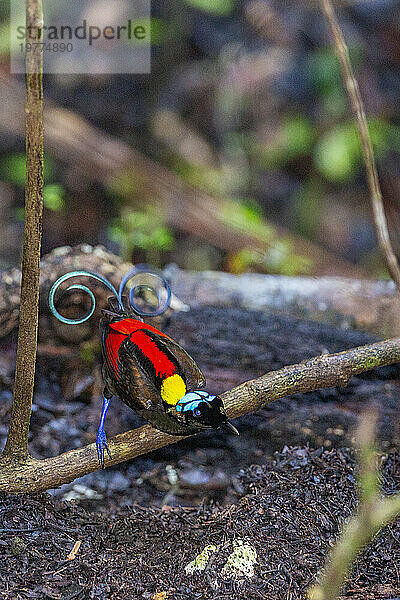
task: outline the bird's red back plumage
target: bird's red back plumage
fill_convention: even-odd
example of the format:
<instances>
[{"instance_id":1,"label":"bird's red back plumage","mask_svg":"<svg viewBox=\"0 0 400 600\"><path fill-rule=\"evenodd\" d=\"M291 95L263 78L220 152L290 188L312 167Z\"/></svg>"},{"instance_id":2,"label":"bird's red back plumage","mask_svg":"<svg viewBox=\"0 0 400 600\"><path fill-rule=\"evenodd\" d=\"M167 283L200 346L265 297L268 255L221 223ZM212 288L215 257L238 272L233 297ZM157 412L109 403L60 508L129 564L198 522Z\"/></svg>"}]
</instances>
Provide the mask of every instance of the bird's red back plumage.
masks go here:
<instances>
[{"instance_id":1,"label":"bird's red back plumage","mask_svg":"<svg viewBox=\"0 0 400 600\"><path fill-rule=\"evenodd\" d=\"M150 360L155 370L157 376L163 379L176 373L176 366L157 344L157 340L147 334L149 332L161 337L168 338L165 334L150 325L138 320L129 318L127 318L109 324L105 337L105 353L108 362L113 369L117 377L119 372L118 363L118 352L122 342L128 337L130 337L131 342L136 345L142 354Z\"/></svg>"}]
</instances>

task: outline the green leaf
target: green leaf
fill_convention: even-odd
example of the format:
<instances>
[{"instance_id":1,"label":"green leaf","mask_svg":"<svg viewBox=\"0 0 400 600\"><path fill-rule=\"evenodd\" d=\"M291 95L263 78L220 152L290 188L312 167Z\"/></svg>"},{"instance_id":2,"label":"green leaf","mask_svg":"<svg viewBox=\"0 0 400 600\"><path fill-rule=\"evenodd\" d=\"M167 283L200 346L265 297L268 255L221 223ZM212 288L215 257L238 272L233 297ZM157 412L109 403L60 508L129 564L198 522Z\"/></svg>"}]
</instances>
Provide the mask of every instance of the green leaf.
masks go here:
<instances>
[{"instance_id":1,"label":"green leaf","mask_svg":"<svg viewBox=\"0 0 400 600\"><path fill-rule=\"evenodd\" d=\"M278 168L282 167L290 161L310 153L314 142L314 136L313 127L310 121L301 114L294 114L286 115L283 119L281 125L277 127L275 134L266 142L248 139L244 141L245 146L261 168Z\"/></svg>"},{"instance_id":2,"label":"green leaf","mask_svg":"<svg viewBox=\"0 0 400 600\"><path fill-rule=\"evenodd\" d=\"M132 31L136 27L143 27L146 34L143 39L138 39L133 36L129 42L132 45L138 46L139 45L148 45L150 40L151 46L156 46L160 45L176 33L172 25L165 23L162 19L154 17L150 19L149 18L135 19L132 23ZM150 32L150 37L149 39L148 32Z\"/></svg>"},{"instance_id":3,"label":"green leaf","mask_svg":"<svg viewBox=\"0 0 400 600\"><path fill-rule=\"evenodd\" d=\"M113 222L109 228L109 234L112 240L131 250L138 248L145 250L160 250L164 251L172 249L174 244L174 238L171 231L164 225L162 217L152 212L127 211L119 218Z\"/></svg>"},{"instance_id":4,"label":"green leaf","mask_svg":"<svg viewBox=\"0 0 400 600\"><path fill-rule=\"evenodd\" d=\"M198 9L216 16L226 16L231 14L235 8L236 0L185 0L187 4Z\"/></svg>"},{"instance_id":5,"label":"green leaf","mask_svg":"<svg viewBox=\"0 0 400 600\"><path fill-rule=\"evenodd\" d=\"M314 162L322 174L329 180L335 182L343 182L349 180L362 165L362 149L357 128L354 122L338 124L323 136L315 147L314 156ZM394 126L379 118L372 118L367 121L376 159L383 159L389 150L396 149L393 142L396 137L394 133Z\"/></svg>"},{"instance_id":6,"label":"green leaf","mask_svg":"<svg viewBox=\"0 0 400 600\"><path fill-rule=\"evenodd\" d=\"M172 29L171 27L166 25L165 21L159 18L152 17L150 22L151 40L151 44L154 46L161 45L171 35Z\"/></svg>"},{"instance_id":7,"label":"green leaf","mask_svg":"<svg viewBox=\"0 0 400 600\"><path fill-rule=\"evenodd\" d=\"M310 57L308 64L312 83L316 90L322 94L331 92L332 88L341 83L341 79L340 64L333 50L329 48L315 51Z\"/></svg>"},{"instance_id":8,"label":"green leaf","mask_svg":"<svg viewBox=\"0 0 400 600\"><path fill-rule=\"evenodd\" d=\"M192 164L178 157L174 161L172 167L177 174L187 182L198 188L218 196L224 196L228 193L230 189L243 185L246 174L240 169L231 165L227 164L213 168Z\"/></svg>"},{"instance_id":9,"label":"green leaf","mask_svg":"<svg viewBox=\"0 0 400 600\"><path fill-rule=\"evenodd\" d=\"M281 133L283 141L283 145L286 153L289 158L295 158L295 157L307 154L310 150L313 142L314 135L311 123L302 115L289 115L283 122Z\"/></svg>"},{"instance_id":10,"label":"green leaf","mask_svg":"<svg viewBox=\"0 0 400 600\"><path fill-rule=\"evenodd\" d=\"M343 89L341 75L340 64L334 51L331 47L314 51L308 59L308 67L311 80L314 87L319 93L323 95L332 93L333 88L338 87ZM361 45L354 45L349 48L350 59L353 67L361 64L363 57L363 49Z\"/></svg>"},{"instance_id":11,"label":"green leaf","mask_svg":"<svg viewBox=\"0 0 400 600\"><path fill-rule=\"evenodd\" d=\"M325 120L329 120L329 118L337 118L341 117L347 113L347 109L348 103L346 94L343 88L339 86L335 86L323 95L323 107L326 114Z\"/></svg>"},{"instance_id":12,"label":"green leaf","mask_svg":"<svg viewBox=\"0 0 400 600\"><path fill-rule=\"evenodd\" d=\"M24 207L16 207L14 213L14 217L16 222L23 222L25 213Z\"/></svg>"},{"instance_id":13,"label":"green leaf","mask_svg":"<svg viewBox=\"0 0 400 600\"><path fill-rule=\"evenodd\" d=\"M15 185L19 187L24 187L25 185L26 159L25 154L14 154L5 157L1 160L0 167L1 175L4 180Z\"/></svg>"},{"instance_id":14,"label":"green leaf","mask_svg":"<svg viewBox=\"0 0 400 600\"><path fill-rule=\"evenodd\" d=\"M355 129L347 126L338 126L326 134L319 142L316 146L314 154L314 162L321 173L329 180L335 182L341 182L349 180L355 173L357 166L357 156L358 152L357 148L358 142Z\"/></svg>"},{"instance_id":15,"label":"green leaf","mask_svg":"<svg viewBox=\"0 0 400 600\"><path fill-rule=\"evenodd\" d=\"M49 209L56 212L60 211L64 208L65 204L64 197L64 190L62 186L57 184L44 185L43 198L44 206Z\"/></svg>"},{"instance_id":16,"label":"green leaf","mask_svg":"<svg viewBox=\"0 0 400 600\"><path fill-rule=\"evenodd\" d=\"M19 187L25 187L26 158L25 153L15 153L4 157L0 162L0 174L3 180ZM44 177L45 181L51 181L54 177L54 162L49 156L45 155L44 166Z\"/></svg>"}]
</instances>

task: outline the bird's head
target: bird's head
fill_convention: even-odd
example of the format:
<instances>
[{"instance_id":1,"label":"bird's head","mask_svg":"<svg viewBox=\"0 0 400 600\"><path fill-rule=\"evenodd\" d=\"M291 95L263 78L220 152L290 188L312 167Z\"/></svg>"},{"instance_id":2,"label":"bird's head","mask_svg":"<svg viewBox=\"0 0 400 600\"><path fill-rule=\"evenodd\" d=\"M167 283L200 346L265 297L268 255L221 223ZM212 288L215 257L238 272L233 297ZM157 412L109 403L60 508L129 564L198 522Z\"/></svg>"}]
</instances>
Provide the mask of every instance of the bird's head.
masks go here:
<instances>
[{"instance_id":1,"label":"bird's head","mask_svg":"<svg viewBox=\"0 0 400 600\"><path fill-rule=\"evenodd\" d=\"M215 395L211 395L205 391L191 391L184 395L178 402L175 409L184 417L188 424L196 423L205 428L221 428L239 435L237 429L228 421L221 398Z\"/></svg>"}]
</instances>

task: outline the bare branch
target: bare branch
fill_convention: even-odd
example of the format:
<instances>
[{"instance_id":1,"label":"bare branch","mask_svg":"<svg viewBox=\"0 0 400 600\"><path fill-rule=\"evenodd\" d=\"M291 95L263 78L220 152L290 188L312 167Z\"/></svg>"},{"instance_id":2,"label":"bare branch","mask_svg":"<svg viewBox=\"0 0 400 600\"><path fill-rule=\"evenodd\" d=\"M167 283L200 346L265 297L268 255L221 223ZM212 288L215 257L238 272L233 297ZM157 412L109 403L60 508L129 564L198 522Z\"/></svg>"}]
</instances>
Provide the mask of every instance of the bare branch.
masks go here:
<instances>
[{"instance_id":1,"label":"bare branch","mask_svg":"<svg viewBox=\"0 0 400 600\"><path fill-rule=\"evenodd\" d=\"M307 361L271 372L257 379L246 382L221 396L230 419L259 409L275 400L295 393L312 391L321 388L346 385L352 376L379 366L400 362L400 337L357 348L339 353L322 355ZM56 457L38 461L30 458L26 463L16 465L4 459L0 463L0 490L14 493L42 491L62 485L99 468L95 443L82 448L73 450ZM163 433L149 426L145 426L116 436L108 441L113 459L106 459L106 466L114 465L178 441L183 438Z\"/></svg>"},{"instance_id":2,"label":"bare branch","mask_svg":"<svg viewBox=\"0 0 400 600\"><path fill-rule=\"evenodd\" d=\"M390 274L400 292L400 268L391 244L383 203L382 194L379 182L375 160L364 107L358 84L353 72L346 44L330 0L320 0L322 8L328 22L334 42L336 52L341 65L342 75L360 135L366 170L376 231L380 247L385 259Z\"/></svg>"},{"instance_id":3,"label":"bare branch","mask_svg":"<svg viewBox=\"0 0 400 600\"><path fill-rule=\"evenodd\" d=\"M32 51L26 53L26 170L25 209L20 315L14 394L11 418L6 446L3 453L15 459L26 459L28 452L28 438L33 391L37 344L39 294L40 256L42 225L43 197L43 89L42 82L43 56L40 44L32 44ZM26 0L26 31L40 41L43 22L42 4L41 0Z\"/></svg>"}]
</instances>

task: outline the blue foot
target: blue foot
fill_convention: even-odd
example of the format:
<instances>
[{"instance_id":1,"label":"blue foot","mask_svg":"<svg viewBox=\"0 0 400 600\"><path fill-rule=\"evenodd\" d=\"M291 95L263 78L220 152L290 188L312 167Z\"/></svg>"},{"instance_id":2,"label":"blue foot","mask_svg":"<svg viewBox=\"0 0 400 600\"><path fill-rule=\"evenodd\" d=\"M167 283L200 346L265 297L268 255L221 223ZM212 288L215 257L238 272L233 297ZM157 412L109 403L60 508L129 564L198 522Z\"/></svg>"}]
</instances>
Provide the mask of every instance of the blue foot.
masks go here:
<instances>
[{"instance_id":1,"label":"blue foot","mask_svg":"<svg viewBox=\"0 0 400 600\"><path fill-rule=\"evenodd\" d=\"M106 450L109 457L111 460L111 453L108 447L106 439L106 435L104 429L99 429L97 433L97 438L96 442L98 458L100 464L102 469L104 469L104 449Z\"/></svg>"},{"instance_id":2,"label":"blue foot","mask_svg":"<svg viewBox=\"0 0 400 600\"><path fill-rule=\"evenodd\" d=\"M103 405L100 422L97 434L97 438L96 442L98 457L99 462L102 469L104 469L104 449L106 449L108 455L111 460L111 453L107 445L106 436L104 428L105 420L108 408L111 400L104 397L103 400Z\"/></svg>"}]
</instances>

